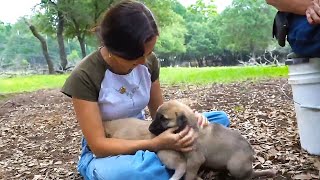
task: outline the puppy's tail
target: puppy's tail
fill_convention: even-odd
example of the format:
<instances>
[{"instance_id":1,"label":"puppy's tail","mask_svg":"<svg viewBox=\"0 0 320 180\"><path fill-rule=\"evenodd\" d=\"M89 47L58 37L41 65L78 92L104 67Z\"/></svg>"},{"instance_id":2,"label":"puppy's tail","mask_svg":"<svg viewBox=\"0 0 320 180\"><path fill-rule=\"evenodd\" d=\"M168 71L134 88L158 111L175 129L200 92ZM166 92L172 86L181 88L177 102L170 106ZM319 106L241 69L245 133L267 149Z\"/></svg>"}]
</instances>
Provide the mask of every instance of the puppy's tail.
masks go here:
<instances>
[{"instance_id":1,"label":"puppy's tail","mask_svg":"<svg viewBox=\"0 0 320 180\"><path fill-rule=\"evenodd\" d=\"M252 174L252 178L262 177L271 178L276 176L277 171L273 169L268 169L266 170L255 170Z\"/></svg>"}]
</instances>

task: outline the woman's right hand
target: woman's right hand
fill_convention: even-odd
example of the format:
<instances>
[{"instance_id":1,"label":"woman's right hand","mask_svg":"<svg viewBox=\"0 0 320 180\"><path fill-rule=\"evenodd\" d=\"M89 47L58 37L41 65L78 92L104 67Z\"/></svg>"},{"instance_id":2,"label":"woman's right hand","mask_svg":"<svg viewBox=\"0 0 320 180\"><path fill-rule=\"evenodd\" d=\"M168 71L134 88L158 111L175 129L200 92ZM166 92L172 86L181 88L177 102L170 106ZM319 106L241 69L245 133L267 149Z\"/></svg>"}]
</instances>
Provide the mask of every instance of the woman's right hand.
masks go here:
<instances>
[{"instance_id":1,"label":"woman's right hand","mask_svg":"<svg viewBox=\"0 0 320 180\"><path fill-rule=\"evenodd\" d=\"M197 134L195 133L194 129L189 127L190 126L186 126L181 132L175 134L174 131L178 129L176 128L170 128L159 135L153 138L152 141L154 141L155 150L158 151L158 150L167 149L179 151L184 152L192 151L194 148L193 149L193 144L196 138L197 138Z\"/></svg>"}]
</instances>

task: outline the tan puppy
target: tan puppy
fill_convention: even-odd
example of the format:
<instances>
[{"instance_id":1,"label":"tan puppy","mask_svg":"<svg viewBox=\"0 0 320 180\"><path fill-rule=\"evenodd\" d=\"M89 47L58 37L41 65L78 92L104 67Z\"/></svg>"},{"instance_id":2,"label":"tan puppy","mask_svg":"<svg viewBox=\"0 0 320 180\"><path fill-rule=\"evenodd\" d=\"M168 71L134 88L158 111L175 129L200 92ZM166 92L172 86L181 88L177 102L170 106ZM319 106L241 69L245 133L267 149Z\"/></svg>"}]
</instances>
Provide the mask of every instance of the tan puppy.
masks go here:
<instances>
[{"instance_id":1,"label":"tan puppy","mask_svg":"<svg viewBox=\"0 0 320 180\"><path fill-rule=\"evenodd\" d=\"M262 176L267 177L274 177L276 173L274 170L253 171L252 164L254 160L254 152L248 141L237 132L214 123L209 125L202 129L198 127L197 118L191 109L186 105L174 100L165 103L158 108L155 120L153 122L134 119L124 119L111 121L105 123L105 128L107 136L126 139L149 139L154 137L154 134L158 135L167 129L173 127L179 127L178 131L182 130L187 125L193 128L197 133L198 138L194 145L196 149L188 153L184 153L168 150L163 150L158 152L158 156L162 162L167 168L176 170L171 180L178 180L185 174L185 180L201 179L197 175L199 168L203 165L209 168L219 170L228 170L232 176L238 179L249 179ZM147 127L153 134L148 132Z\"/></svg>"},{"instance_id":2,"label":"tan puppy","mask_svg":"<svg viewBox=\"0 0 320 180\"><path fill-rule=\"evenodd\" d=\"M201 165L213 169L219 169L223 170L227 169L232 176L238 179L249 179L262 176L269 177L274 177L276 173L274 170L253 171L252 164L254 160L254 152L247 140L236 131L226 128L219 124L214 123L207 126L202 129L198 127L197 119L190 107L177 101L173 100L165 103L159 107L155 120L150 125L149 129L153 134L157 135L166 129L178 126L182 129L187 125L193 128L198 134L198 138L194 145L196 149L188 153L184 153L184 157L186 158L186 179L191 180L197 178L197 173Z\"/></svg>"},{"instance_id":3,"label":"tan puppy","mask_svg":"<svg viewBox=\"0 0 320 180\"><path fill-rule=\"evenodd\" d=\"M124 118L126 119L121 119L110 121L105 121L104 126L106 137L120 138L121 139L136 140L151 139L156 136L151 133L148 129L152 121L147 121L134 118ZM174 169L175 171L174 175L169 180L178 180L185 174L186 170L186 161L182 153L170 150L159 150L157 154L162 163L169 169Z\"/></svg>"}]
</instances>

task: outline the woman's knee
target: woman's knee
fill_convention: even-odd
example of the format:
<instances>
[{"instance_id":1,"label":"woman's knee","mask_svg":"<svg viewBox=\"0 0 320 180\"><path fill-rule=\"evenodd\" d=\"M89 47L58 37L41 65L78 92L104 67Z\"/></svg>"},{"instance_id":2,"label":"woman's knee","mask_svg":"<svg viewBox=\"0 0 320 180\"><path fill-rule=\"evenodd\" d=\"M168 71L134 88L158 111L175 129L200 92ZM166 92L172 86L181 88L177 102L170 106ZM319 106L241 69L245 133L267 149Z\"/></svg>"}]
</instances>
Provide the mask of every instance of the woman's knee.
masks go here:
<instances>
[{"instance_id":1,"label":"woman's knee","mask_svg":"<svg viewBox=\"0 0 320 180\"><path fill-rule=\"evenodd\" d=\"M223 111L211 111L209 112L205 112L203 113L207 118L210 123L217 123L222 125L226 127L229 127L230 125L230 121L228 115Z\"/></svg>"},{"instance_id":2,"label":"woman's knee","mask_svg":"<svg viewBox=\"0 0 320 180\"><path fill-rule=\"evenodd\" d=\"M109 180L128 179L128 177L130 177L135 176L137 173L133 167L132 166L131 167L129 162L121 161L117 160L119 156L114 157L97 159L93 160L89 165L93 167L91 168L90 168L88 173L92 174L92 179L97 180L103 180L107 179Z\"/></svg>"},{"instance_id":3,"label":"woman's knee","mask_svg":"<svg viewBox=\"0 0 320 180\"><path fill-rule=\"evenodd\" d=\"M134 155L124 155L105 158L95 159L90 163L91 169L89 173L92 173L92 179L96 179L100 180L105 179L111 180L126 179L128 180L131 179L137 180L142 179L149 179L160 180L169 179L169 175L165 167L161 163L155 154L156 153L145 151L139 151Z\"/></svg>"}]
</instances>

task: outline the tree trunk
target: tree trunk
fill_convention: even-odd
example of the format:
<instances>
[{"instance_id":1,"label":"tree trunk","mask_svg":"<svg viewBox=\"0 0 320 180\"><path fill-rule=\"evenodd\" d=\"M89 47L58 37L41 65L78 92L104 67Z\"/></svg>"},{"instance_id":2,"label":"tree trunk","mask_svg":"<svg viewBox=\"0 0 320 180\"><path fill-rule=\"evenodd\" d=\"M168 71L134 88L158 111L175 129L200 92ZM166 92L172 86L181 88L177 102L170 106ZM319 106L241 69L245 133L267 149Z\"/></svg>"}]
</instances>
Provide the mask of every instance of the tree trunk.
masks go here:
<instances>
[{"instance_id":1,"label":"tree trunk","mask_svg":"<svg viewBox=\"0 0 320 180\"><path fill-rule=\"evenodd\" d=\"M77 38L79 42L82 54L83 59L86 55L85 40L85 33L81 33L80 28L80 26L77 21L73 18L72 20L74 24L75 29Z\"/></svg>"},{"instance_id":2,"label":"tree trunk","mask_svg":"<svg viewBox=\"0 0 320 180\"><path fill-rule=\"evenodd\" d=\"M203 67L203 59L201 58L196 58L196 59L198 63L198 65L199 67Z\"/></svg>"},{"instance_id":3,"label":"tree trunk","mask_svg":"<svg viewBox=\"0 0 320 180\"><path fill-rule=\"evenodd\" d=\"M64 18L63 14L59 11L58 12L58 18L57 33L57 37L59 49L60 59L60 64L62 69L60 70L65 70L68 63L67 60L67 58L65 50L64 39L63 35L64 27Z\"/></svg>"},{"instance_id":4,"label":"tree trunk","mask_svg":"<svg viewBox=\"0 0 320 180\"><path fill-rule=\"evenodd\" d=\"M82 38L81 35L77 35L78 40L80 45L82 56L83 58L86 57L86 51L85 44L85 40L84 35Z\"/></svg>"},{"instance_id":5,"label":"tree trunk","mask_svg":"<svg viewBox=\"0 0 320 180\"><path fill-rule=\"evenodd\" d=\"M49 74L54 74L54 70L52 61L49 55L48 50L47 44L45 39L41 36L33 25L27 22L26 23L28 24L29 28L34 36L40 41L42 47L42 51L47 63L48 67Z\"/></svg>"}]
</instances>

